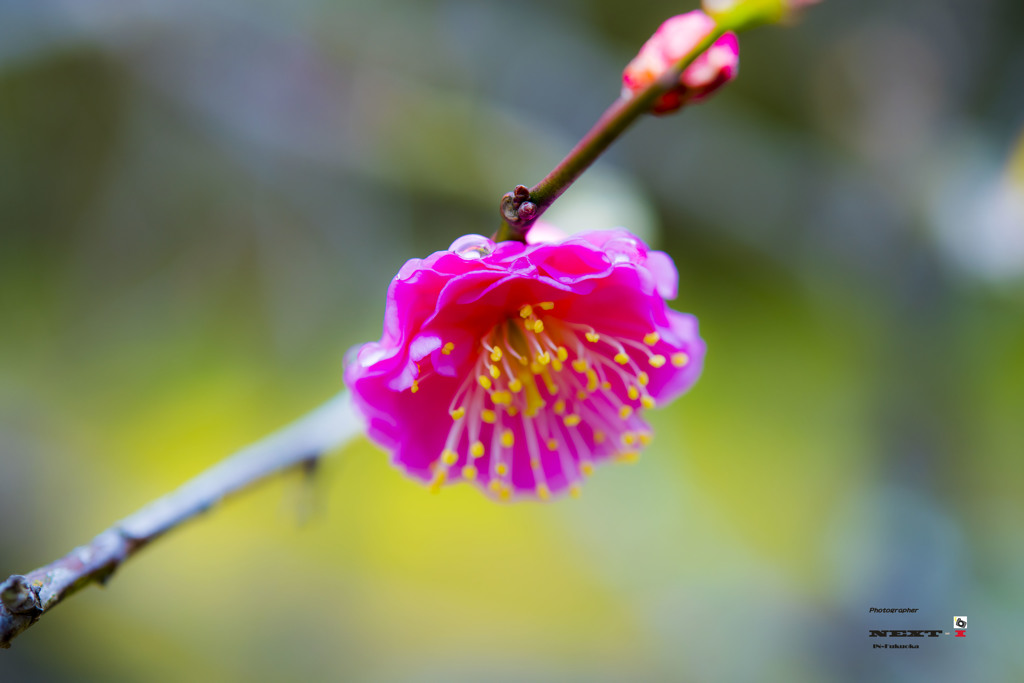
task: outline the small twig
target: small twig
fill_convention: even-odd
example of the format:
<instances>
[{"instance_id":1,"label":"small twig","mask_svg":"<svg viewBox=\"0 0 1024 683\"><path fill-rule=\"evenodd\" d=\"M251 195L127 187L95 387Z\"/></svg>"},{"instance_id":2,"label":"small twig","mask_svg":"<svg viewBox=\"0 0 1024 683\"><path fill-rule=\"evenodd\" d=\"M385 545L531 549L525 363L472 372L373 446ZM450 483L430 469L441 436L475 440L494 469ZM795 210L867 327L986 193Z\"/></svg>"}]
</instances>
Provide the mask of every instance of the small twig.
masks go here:
<instances>
[{"instance_id":1,"label":"small twig","mask_svg":"<svg viewBox=\"0 0 1024 683\"><path fill-rule=\"evenodd\" d=\"M619 97L557 166L532 188L520 185L501 198L500 211L503 221L495 235L495 240L525 240L525 234L533 224L554 202L628 127L642 115L649 112L657 99L679 85L679 78L683 71L732 27L721 23L668 70L643 90L628 98Z\"/></svg>"},{"instance_id":2,"label":"small twig","mask_svg":"<svg viewBox=\"0 0 1024 683\"><path fill-rule=\"evenodd\" d=\"M322 406L290 425L220 462L169 494L151 503L98 535L87 545L77 548L59 560L24 575L13 575L0 584L0 648L9 648L11 640L25 630L62 600L92 582L105 583L116 569L141 548L170 530L210 509L226 497L283 471L300 466L308 471L323 454L343 444L361 432L362 424L353 409L347 392L342 392Z\"/></svg>"}]
</instances>

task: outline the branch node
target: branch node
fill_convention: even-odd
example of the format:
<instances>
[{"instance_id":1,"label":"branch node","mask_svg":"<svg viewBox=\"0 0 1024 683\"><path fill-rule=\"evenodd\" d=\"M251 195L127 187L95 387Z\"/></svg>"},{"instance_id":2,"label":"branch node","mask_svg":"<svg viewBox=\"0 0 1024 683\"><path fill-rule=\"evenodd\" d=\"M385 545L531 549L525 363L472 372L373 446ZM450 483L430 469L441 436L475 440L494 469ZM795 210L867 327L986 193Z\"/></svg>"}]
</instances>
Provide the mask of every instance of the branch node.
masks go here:
<instances>
[{"instance_id":1,"label":"branch node","mask_svg":"<svg viewBox=\"0 0 1024 683\"><path fill-rule=\"evenodd\" d=\"M13 614L30 614L42 611L37 590L24 575L12 575L0 585L0 603Z\"/></svg>"}]
</instances>

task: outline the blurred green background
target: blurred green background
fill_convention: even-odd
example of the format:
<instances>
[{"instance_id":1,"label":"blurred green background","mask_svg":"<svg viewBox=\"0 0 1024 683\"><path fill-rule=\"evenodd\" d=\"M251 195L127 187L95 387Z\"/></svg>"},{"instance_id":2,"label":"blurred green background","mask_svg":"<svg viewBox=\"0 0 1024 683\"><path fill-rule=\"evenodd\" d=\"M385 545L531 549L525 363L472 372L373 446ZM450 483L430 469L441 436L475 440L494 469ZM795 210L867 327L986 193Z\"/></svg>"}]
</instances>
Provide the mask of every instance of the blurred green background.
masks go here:
<instances>
[{"instance_id":1,"label":"blurred green background","mask_svg":"<svg viewBox=\"0 0 1024 683\"><path fill-rule=\"evenodd\" d=\"M364 680L1017 681L1024 680L1024 127L1024 5L1018 0L826 1L794 28L760 30L743 37L741 78L703 106L636 126L548 215L566 227L630 227L675 257L682 278L678 309L698 314L709 349L705 375L691 393L653 417L658 439L637 465L602 467L577 501L500 506L464 486L433 496L389 467L383 454L362 440L328 461L310 486L291 475L249 494L152 546L130 563L105 590L89 587L0 652L2 681ZM696 3L253 0L0 0L0 575L22 572L50 561L222 457L310 409L339 389L344 350L379 335L385 287L404 260L446 247L457 235L494 230L498 197L517 183L535 183L617 95L621 68L663 19ZM953 614L970 617L969 638L925 643L913 652L872 651L868 628L950 628ZM869 616L871 607L919 607L916 617Z\"/></svg>"}]
</instances>

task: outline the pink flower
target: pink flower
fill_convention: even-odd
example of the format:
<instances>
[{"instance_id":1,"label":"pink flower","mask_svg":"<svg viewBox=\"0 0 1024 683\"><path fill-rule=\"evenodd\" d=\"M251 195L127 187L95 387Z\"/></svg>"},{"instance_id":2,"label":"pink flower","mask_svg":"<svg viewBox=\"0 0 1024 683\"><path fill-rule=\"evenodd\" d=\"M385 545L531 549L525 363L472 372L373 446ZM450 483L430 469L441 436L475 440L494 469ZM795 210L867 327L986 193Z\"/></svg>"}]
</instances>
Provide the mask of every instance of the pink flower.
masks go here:
<instances>
[{"instance_id":1,"label":"pink flower","mask_svg":"<svg viewBox=\"0 0 1024 683\"><path fill-rule=\"evenodd\" d=\"M671 259L625 231L597 231L577 235L560 242L530 245L509 241L496 244L478 235L462 236L449 250L406 262L389 287L382 340L363 345L346 367L345 380L367 421L369 437L391 452L395 464L411 476L436 487L458 480L471 481L503 500L521 494L543 498L566 491L578 493L578 485L597 463L611 458L634 459L652 437L642 411L671 400L692 386L700 373L705 349L695 317L670 310L664 300L676 296L677 273Z\"/></svg>"},{"instance_id":2,"label":"pink flower","mask_svg":"<svg viewBox=\"0 0 1024 683\"><path fill-rule=\"evenodd\" d=\"M632 97L662 76L715 29L715 20L698 10L668 18L641 48L636 57L628 64L623 73L623 97ZM737 75L739 63L739 44L735 33L726 33L684 70L680 77L679 85L658 99L652 109L655 114L664 114L677 110L687 103L702 100Z\"/></svg>"}]
</instances>

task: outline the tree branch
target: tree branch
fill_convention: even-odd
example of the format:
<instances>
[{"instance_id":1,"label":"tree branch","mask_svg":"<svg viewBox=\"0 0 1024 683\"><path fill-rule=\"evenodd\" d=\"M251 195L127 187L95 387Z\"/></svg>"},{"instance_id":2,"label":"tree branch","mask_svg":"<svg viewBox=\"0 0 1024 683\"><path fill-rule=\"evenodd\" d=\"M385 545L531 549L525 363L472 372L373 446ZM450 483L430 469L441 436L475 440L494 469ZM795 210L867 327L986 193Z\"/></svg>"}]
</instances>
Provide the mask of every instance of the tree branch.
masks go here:
<instances>
[{"instance_id":1,"label":"tree branch","mask_svg":"<svg viewBox=\"0 0 1024 683\"><path fill-rule=\"evenodd\" d=\"M343 444L361 432L362 424L353 409L348 392L342 392L319 408L279 431L243 449L212 467L165 496L153 502L99 534L88 544L75 549L57 561L23 575L13 575L0 584L0 648L9 648L11 640L29 627L62 600L92 582L105 583L117 568L144 546L172 529L210 509L226 497L283 471L300 466L311 466L325 453Z\"/></svg>"}]
</instances>

